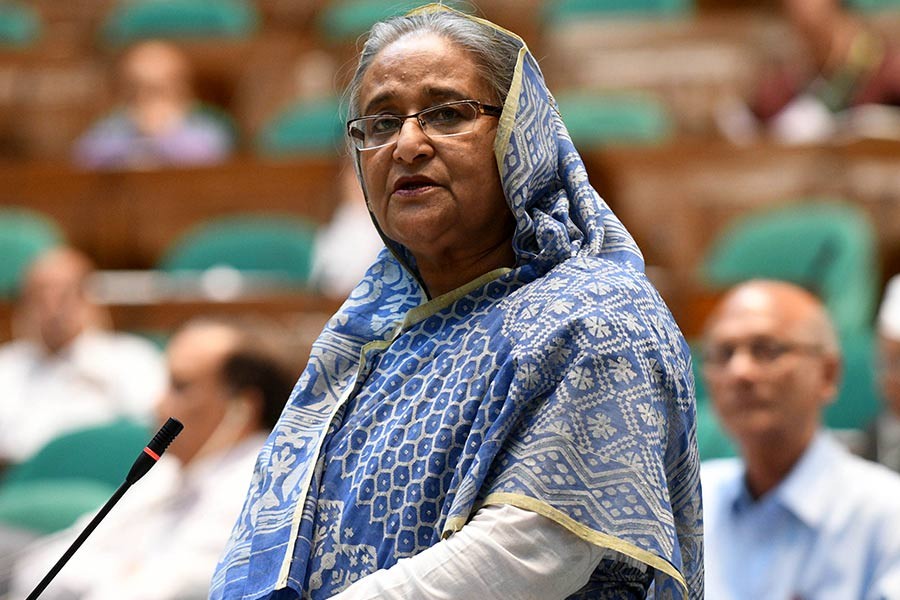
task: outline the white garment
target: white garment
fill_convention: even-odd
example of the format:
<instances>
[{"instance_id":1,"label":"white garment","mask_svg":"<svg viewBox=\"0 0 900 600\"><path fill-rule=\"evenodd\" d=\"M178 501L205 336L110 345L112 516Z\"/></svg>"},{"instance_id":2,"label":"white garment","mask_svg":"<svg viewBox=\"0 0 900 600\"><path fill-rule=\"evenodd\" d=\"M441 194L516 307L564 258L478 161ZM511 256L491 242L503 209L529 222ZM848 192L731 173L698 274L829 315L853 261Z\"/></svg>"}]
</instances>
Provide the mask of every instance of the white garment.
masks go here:
<instances>
[{"instance_id":1,"label":"white garment","mask_svg":"<svg viewBox=\"0 0 900 600\"><path fill-rule=\"evenodd\" d=\"M153 407L165 388L167 375L161 353L148 341L133 335L89 330L81 334L68 346L57 354L49 355L36 343L26 340L13 341L0 348L0 442L0 458L14 463L25 459L54 437L68 431L109 421L121 416L144 420L151 416Z\"/></svg>"},{"instance_id":2,"label":"white garment","mask_svg":"<svg viewBox=\"0 0 900 600\"><path fill-rule=\"evenodd\" d=\"M585 541L551 520L536 513L507 505L483 507L462 529L446 540L412 557L401 560L390 569L378 571L362 579L336 596L331 600L401 600L426 597L430 600L561 600L576 592L587 583L595 568L611 552Z\"/></svg>"},{"instance_id":3,"label":"white garment","mask_svg":"<svg viewBox=\"0 0 900 600\"><path fill-rule=\"evenodd\" d=\"M364 200L360 197L357 205L352 203L356 198L342 202L336 209L331 221L317 232L314 248L312 268L310 278L313 284L324 294L336 297L346 297L361 280L369 266L371 266L384 244L375 227L369 213L364 204Z\"/></svg>"},{"instance_id":4,"label":"white garment","mask_svg":"<svg viewBox=\"0 0 900 600\"><path fill-rule=\"evenodd\" d=\"M41 596L42 600L78 599L83 600L182 600L207 598L210 579L242 505L251 478L256 457L265 440L265 434L260 433L247 439L228 451L200 459L183 470L177 460L166 456L123 497ZM51 540L36 543L15 566L11 598L26 597L90 520L89 515L61 534L54 535Z\"/></svg>"}]
</instances>

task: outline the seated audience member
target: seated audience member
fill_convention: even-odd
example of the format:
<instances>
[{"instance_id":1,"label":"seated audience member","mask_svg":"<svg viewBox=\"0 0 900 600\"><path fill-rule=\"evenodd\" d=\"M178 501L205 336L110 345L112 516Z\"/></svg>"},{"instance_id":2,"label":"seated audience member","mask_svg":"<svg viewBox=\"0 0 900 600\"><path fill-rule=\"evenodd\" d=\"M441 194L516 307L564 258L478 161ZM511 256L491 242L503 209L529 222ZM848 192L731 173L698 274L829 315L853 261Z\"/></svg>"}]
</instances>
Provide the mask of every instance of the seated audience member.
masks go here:
<instances>
[{"instance_id":1,"label":"seated audience member","mask_svg":"<svg viewBox=\"0 0 900 600\"><path fill-rule=\"evenodd\" d=\"M900 275L896 275L888 283L877 320L878 354L878 374L883 407L882 411L866 432L863 441L863 456L880 463L900 473Z\"/></svg>"},{"instance_id":2,"label":"seated audience member","mask_svg":"<svg viewBox=\"0 0 900 600\"><path fill-rule=\"evenodd\" d=\"M232 133L226 122L202 108L193 92L189 65L183 53L175 46L163 41L144 41L130 48L122 58L117 72L122 106L108 117L102 119L77 141L75 149L75 162L86 168L152 169L157 167L206 165L221 162L231 154L233 147Z\"/></svg>"},{"instance_id":3,"label":"seated audience member","mask_svg":"<svg viewBox=\"0 0 900 600\"><path fill-rule=\"evenodd\" d=\"M92 301L86 287L94 268L87 256L72 248L57 248L40 255L28 268L13 319L14 340L0 347L0 432L0 461L19 462L31 455L49 440L68 431L125 417L145 420L150 418L154 401L165 386L165 370L161 355L151 343L139 337L109 330L105 312Z\"/></svg>"},{"instance_id":4,"label":"seated audience member","mask_svg":"<svg viewBox=\"0 0 900 600\"><path fill-rule=\"evenodd\" d=\"M320 292L331 297L344 298L360 283L368 268L374 261L384 244L373 222L351 163L347 162L343 166L339 183L339 203L330 221L317 231L313 255L312 269L310 277L312 285Z\"/></svg>"},{"instance_id":5,"label":"seated audience member","mask_svg":"<svg viewBox=\"0 0 900 600\"><path fill-rule=\"evenodd\" d=\"M821 142L840 134L871 136L900 135L897 129L897 112L885 110L884 106L900 107L900 47L897 42L875 29L859 15L842 5L841 0L782 0L782 6L790 24L808 50L813 64L805 65L792 56L763 75L754 97L749 100L750 110L761 131L783 143L810 143Z\"/></svg>"},{"instance_id":6,"label":"seated audience member","mask_svg":"<svg viewBox=\"0 0 900 600\"><path fill-rule=\"evenodd\" d=\"M42 598L96 600L150 600L206 598L212 573L228 537L250 481L256 456L284 406L301 366L289 368L281 352L272 347L273 336L236 323L201 319L190 322L174 335L167 349L170 385L157 406L160 424L171 416L183 422L184 428L155 467L128 492L43 593ZM90 519L84 519L69 530L35 543L17 563L13 584L13 597L24 597L52 566Z\"/></svg>"},{"instance_id":7,"label":"seated audience member","mask_svg":"<svg viewBox=\"0 0 900 600\"><path fill-rule=\"evenodd\" d=\"M715 600L874 599L900 598L900 476L883 467L852 455L822 428L821 410L836 397L841 369L841 356L835 331L820 301L802 289L786 282L757 280L741 284L726 294L709 319L703 338L704 374L714 411L740 451L740 457L704 462L701 472L704 505L705 563L707 597Z\"/></svg>"}]
</instances>

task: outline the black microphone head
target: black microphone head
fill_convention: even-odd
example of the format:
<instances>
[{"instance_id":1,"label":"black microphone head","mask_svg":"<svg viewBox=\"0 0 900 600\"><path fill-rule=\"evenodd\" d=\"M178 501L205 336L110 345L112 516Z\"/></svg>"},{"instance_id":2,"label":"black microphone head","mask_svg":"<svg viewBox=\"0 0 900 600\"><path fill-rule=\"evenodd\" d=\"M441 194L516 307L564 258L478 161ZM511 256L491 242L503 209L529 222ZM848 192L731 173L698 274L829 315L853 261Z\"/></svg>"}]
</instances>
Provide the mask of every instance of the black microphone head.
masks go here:
<instances>
[{"instance_id":1,"label":"black microphone head","mask_svg":"<svg viewBox=\"0 0 900 600\"><path fill-rule=\"evenodd\" d=\"M170 417L167 421L158 431L147 446L153 452L158 455L162 455L174 439L182 430L184 426L181 422L174 418Z\"/></svg>"},{"instance_id":2,"label":"black microphone head","mask_svg":"<svg viewBox=\"0 0 900 600\"><path fill-rule=\"evenodd\" d=\"M183 430L183 424L179 421L170 417L167 421L158 431L149 443L139 455L126 477L126 482L130 485L134 483L146 474L149 470L158 460L174 439Z\"/></svg>"}]
</instances>

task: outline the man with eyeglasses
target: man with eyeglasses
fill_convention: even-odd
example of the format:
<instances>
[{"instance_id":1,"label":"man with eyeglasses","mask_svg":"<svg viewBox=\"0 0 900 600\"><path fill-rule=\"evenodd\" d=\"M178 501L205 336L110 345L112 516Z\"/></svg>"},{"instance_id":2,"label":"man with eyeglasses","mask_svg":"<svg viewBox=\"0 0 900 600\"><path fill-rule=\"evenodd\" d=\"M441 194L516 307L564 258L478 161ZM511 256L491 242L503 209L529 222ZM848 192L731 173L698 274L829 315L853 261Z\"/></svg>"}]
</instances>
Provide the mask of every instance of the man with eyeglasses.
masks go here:
<instances>
[{"instance_id":1,"label":"man with eyeglasses","mask_svg":"<svg viewBox=\"0 0 900 600\"><path fill-rule=\"evenodd\" d=\"M865 433L862 445L862 456L878 462L900 473L900 275L896 275L888 282L877 319L877 373L883 409Z\"/></svg>"},{"instance_id":2,"label":"man with eyeglasses","mask_svg":"<svg viewBox=\"0 0 900 600\"><path fill-rule=\"evenodd\" d=\"M900 598L900 475L852 455L822 428L821 412L837 396L842 360L834 328L821 302L808 292L788 282L753 280L733 288L713 311L704 333L704 374L715 413L738 447L741 457L704 462L701 472L704 506L705 564L707 597L719 600L827 600Z\"/></svg>"}]
</instances>

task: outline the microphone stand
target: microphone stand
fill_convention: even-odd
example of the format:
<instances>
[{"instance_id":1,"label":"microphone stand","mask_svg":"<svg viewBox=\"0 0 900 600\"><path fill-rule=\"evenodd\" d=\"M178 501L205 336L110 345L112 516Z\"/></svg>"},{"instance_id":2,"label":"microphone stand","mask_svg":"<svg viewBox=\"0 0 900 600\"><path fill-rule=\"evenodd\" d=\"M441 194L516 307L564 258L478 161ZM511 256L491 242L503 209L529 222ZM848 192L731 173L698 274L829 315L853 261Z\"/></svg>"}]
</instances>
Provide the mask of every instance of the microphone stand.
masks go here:
<instances>
[{"instance_id":1,"label":"microphone stand","mask_svg":"<svg viewBox=\"0 0 900 600\"><path fill-rule=\"evenodd\" d=\"M63 567L80 547L97 526L131 486L131 482L125 481L120 486L113 495L104 505L82 532L29 595L25 600L36 600Z\"/></svg>"},{"instance_id":2,"label":"microphone stand","mask_svg":"<svg viewBox=\"0 0 900 600\"><path fill-rule=\"evenodd\" d=\"M183 428L183 424L174 418L169 418L139 455L132 466L124 481L46 575L28 596L25 600L36 600L98 525L131 486L148 472Z\"/></svg>"}]
</instances>

